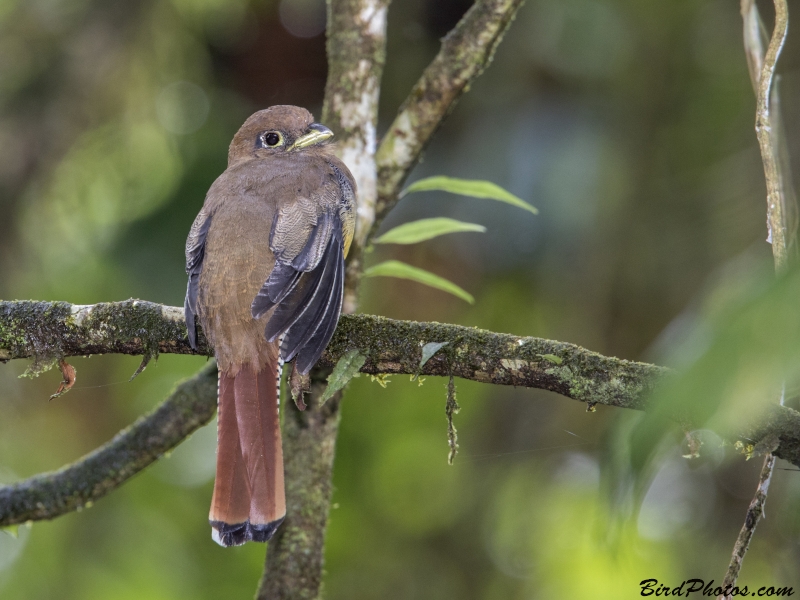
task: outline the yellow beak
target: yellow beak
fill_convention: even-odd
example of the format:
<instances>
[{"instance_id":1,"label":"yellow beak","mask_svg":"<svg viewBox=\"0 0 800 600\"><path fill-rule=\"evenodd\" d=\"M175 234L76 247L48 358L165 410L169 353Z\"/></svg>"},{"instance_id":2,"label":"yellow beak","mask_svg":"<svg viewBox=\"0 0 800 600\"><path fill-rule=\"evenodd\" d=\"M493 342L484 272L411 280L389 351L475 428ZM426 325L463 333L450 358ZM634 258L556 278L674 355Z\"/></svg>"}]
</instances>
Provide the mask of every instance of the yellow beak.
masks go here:
<instances>
[{"instance_id":1,"label":"yellow beak","mask_svg":"<svg viewBox=\"0 0 800 600\"><path fill-rule=\"evenodd\" d=\"M318 123L312 123L309 127L307 133L297 138L289 148L289 150L295 150L304 148L322 143L328 140L334 136L333 132L328 128Z\"/></svg>"}]
</instances>

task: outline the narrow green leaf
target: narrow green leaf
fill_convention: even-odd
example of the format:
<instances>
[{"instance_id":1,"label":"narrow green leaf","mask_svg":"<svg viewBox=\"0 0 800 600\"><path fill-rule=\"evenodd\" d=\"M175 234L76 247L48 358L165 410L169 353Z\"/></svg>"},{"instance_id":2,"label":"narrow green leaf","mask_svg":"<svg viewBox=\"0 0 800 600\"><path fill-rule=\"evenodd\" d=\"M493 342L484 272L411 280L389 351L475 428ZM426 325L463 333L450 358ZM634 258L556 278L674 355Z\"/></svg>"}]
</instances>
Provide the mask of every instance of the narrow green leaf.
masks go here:
<instances>
[{"instance_id":1,"label":"narrow green leaf","mask_svg":"<svg viewBox=\"0 0 800 600\"><path fill-rule=\"evenodd\" d=\"M396 260L390 260L374 266L366 270L363 274L366 277L383 276L407 279L450 293L462 299L471 304L474 304L474 298L469 293L450 281L427 271Z\"/></svg>"},{"instance_id":2,"label":"narrow green leaf","mask_svg":"<svg viewBox=\"0 0 800 600\"><path fill-rule=\"evenodd\" d=\"M464 222L448 218L442 217L423 219L403 224L390 230L375 240L376 243L412 244L431 239L445 234L457 232L485 232L486 228L481 225Z\"/></svg>"},{"instance_id":3,"label":"narrow green leaf","mask_svg":"<svg viewBox=\"0 0 800 600\"><path fill-rule=\"evenodd\" d=\"M401 192L400 197L410 193L424 191L443 191L473 197L490 199L505 202L528 211L534 214L538 214L538 210L523 200L491 182L480 180L470 180L454 178L443 176L434 176L417 181Z\"/></svg>"},{"instance_id":4,"label":"narrow green leaf","mask_svg":"<svg viewBox=\"0 0 800 600\"><path fill-rule=\"evenodd\" d=\"M433 356L435 353L450 342L431 342L426 344L422 348L422 354L420 364L420 368L424 367L424 366Z\"/></svg>"},{"instance_id":5,"label":"narrow green leaf","mask_svg":"<svg viewBox=\"0 0 800 600\"><path fill-rule=\"evenodd\" d=\"M360 353L357 349L353 349L346 352L339 360L327 380L328 384L321 399L322 405L338 391L344 387L354 377L358 374L360 369L364 364L367 357Z\"/></svg>"}]
</instances>

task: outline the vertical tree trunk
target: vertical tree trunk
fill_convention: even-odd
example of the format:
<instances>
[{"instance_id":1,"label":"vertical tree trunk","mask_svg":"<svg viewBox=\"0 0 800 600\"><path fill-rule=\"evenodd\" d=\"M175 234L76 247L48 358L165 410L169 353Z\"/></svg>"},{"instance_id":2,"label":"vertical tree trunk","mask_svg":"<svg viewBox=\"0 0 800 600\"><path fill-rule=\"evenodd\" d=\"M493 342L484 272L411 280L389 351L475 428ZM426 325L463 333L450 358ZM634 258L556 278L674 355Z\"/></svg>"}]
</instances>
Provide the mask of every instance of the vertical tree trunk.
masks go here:
<instances>
[{"instance_id":1,"label":"vertical tree trunk","mask_svg":"<svg viewBox=\"0 0 800 600\"><path fill-rule=\"evenodd\" d=\"M265 568L256 598L275 600L310 600L318 597L322 581L324 554L324 540L332 490L332 471L340 416L339 409L339 394L320 407L318 400L325 388L328 371L314 370L309 405L304 412L299 411L289 397L284 402L283 436L287 508L287 517L273 539L269 542Z\"/></svg>"}]
</instances>

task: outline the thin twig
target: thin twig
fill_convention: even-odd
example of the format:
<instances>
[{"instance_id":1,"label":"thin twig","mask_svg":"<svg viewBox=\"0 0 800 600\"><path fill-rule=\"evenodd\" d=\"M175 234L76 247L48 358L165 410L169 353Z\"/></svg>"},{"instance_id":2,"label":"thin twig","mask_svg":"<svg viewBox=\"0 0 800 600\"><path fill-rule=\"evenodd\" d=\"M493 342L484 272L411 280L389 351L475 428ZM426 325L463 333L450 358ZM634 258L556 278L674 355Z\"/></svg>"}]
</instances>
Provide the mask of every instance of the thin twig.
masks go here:
<instances>
[{"instance_id":1,"label":"thin twig","mask_svg":"<svg viewBox=\"0 0 800 600\"><path fill-rule=\"evenodd\" d=\"M781 199L781 206L783 229L785 233L787 253L796 258L797 247L795 241L798 224L798 216L797 201L791 173L787 141L780 108L780 96L778 86L780 78L775 74L770 88L769 109L768 119L771 121L769 134L772 139L772 152L776 157L774 164L777 183L780 187L778 194ZM742 0L741 9L744 25L744 46L751 83L755 94L759 96L759 84L764 67L765 51L768 35L754 0Z\"/></svg>"},{"instance_id":2,"label":"thin twig","mask_svg":"<svg viewBox=\"0 0 800 600\"><path fill-rule=\"evenodd\" d=\"M448 426L448 443L449 449L448 458L448 462L451 466L458 452L458 440L457 431L454 425L454 415L460 411L460 407L457 401L455 382L454 381L454 376L450 375L447 389L447 397L445 410Z\"/></svg>"},{"instance_id":3,"label":"thin twig","mask_svg":"<svg viewBox=\"0 0 800 600\"><path fill-rule=\"evenodd\" d=\"M756 132L760 147L765 174L767 189L767 220L776 270L780 272L786 268L788 261L787 229L783 214L784 200L782 196L782 180L777 152L778 145L776 141L778 134L773 128L774 124L771 119L771 92L776 64L785 40L788 29L788 9L785 0L775 0L776 19L772 37L766 52L757 88Z\"/></svg>"},{"instance_id":4,"label":"thin twig","mask_svg":"<svg viewBox=\"0 0 800 600\"><path fill-rule=\"evenodd\" d=\"M787 227L788 201L794 201L792 185L788 177L785 141L778 112L779 103L773 91L775 67L788 32L788 9L785 0L774 0L776 16L772 37L765 53L763 49L764 27L754 0L741 0L741 11L744 23L744 44L750 75L757 96L756 131L764 167L767 190L767 223L769 232L768 239L772 246L775 268L778 273L785 271L789 261L788 246L793 230ZM723 581L723 589L727 590L719 598L732 599L731 591L737 582L742 563L764 509L776 460L775 454L767 454L762 467L756 492L748 508L745 519L736 541L729 566ZM784 401L785 389L780 396L780 406ZM791 193L791 200L787 199L787 193ZM785 154L782 161L780 154Z\"/></svg>"},{"instance_id":5,"label":"thin twig","mask_svg":"<svg viewBox=\"0 0 800 600\"><path fill-rule=\"evenodd\" d=\"M730 563L723 581L722 589L727 591L721 595L720 599L728 600L732 598L732 591L737 581L744 558L748 550L757 525L760 519L764 515L765 505L771 480L777 458L774 452L766 456L760 472L759 479L755 495L750 504L746 513L745 520L735 543ZM783 403L783 396L781 396L781 406Z\"/></svg>"},{"instance_id":6,"label":"thin twig","mask_svg":"<svg viewBox=\"0 0 800 600\"><path fill-rule=\"evenodd\" d=\"M440 51L418 80L383 139L376 155L378 171L378 195L373 233L396 203L401 186L432 137L461 96L490 63L494 53L524 0L477 0L455 27L443 40Z\"/></svg>"},{"instance_id":7,"label":"thin twig","mask_svg":"<svg viewBox=\"0 0 800 600\"><path fill-rule=\"evenodd\" d=\"M761 18L754 0L741 0L741 13L743 20L743 26L744 47L750 78L754 93L758 94L759 83L764 64L765 46L768 34Z\"/></svg>"},{"instance_id":8,"label":"thin twig","mask_svg":"<svg viewBox=\"0 0 800 600\"><path fill-rule=\"evenodd\" d=\"M768 454L765 459L760 474L756 492L748 508L744 523L737 538L730 563L723 582L723 589L731 590L736 583L744 558L754 534L757 523L763 515L770 483L777 457L773 454ZM728 600L733 596L729 593L721 596Z\"/></svg>"}]
</instances>

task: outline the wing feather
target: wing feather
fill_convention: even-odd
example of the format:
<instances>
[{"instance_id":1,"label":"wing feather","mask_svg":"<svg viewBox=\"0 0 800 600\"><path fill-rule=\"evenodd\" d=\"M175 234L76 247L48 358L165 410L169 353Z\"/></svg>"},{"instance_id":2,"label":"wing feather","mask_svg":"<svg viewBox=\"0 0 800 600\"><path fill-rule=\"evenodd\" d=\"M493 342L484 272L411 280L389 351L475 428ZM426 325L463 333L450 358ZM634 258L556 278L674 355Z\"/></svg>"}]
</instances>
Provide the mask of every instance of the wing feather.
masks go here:
<instances>
[{"instance_id":1,"label":"wing feather","mask_svg":"<svg viewBox=\"0 0 800 600\"><path fill-rule=\"evenodd\" d=\"M345 258L352 235L353 225L349 216L354 208L355 192L352 177L334 164L327 163L329 170L321 187L314 191L307 191L282 204L275 214L269 240L275 259L274 268L252 302L251 311L253 318L259 318L273 310L264 328L265 338L271 342L283 336L280 356L286 361L296 359L296 366L301 373L307 373L318 360L334 333L342 307L345 275Z\"/></svg>"},{"instance_id":2,"label":"wing feather","mask_svg":"<svg viewBox=\"0 0 800 600\"><path fill-rule=\"evenodd\" d=\"M303 345L296 357L296 363L298 371L303 374L307 373L319 359L334 334L342 308L344 285L345 267L342 246L339 245L337 255L336 280L329 290L329 300L325 312L319 320L319 326L311 339Z\"/></svg>"},{"instance_id":3,"label":"wing feather","mask_svg":"<svg viewBox=\"0 0 800 600\"><path fill-rule=\"evenodd\" d=\"M203 208L197 216L190 230L186 245L186 271L189 276L184 306L185 318L190 347L197 350L196 318L199 280L202 270L205 253L205 243L211 222L211 216Z\"/></svg>"},{"instance_id":4,"label":"wing feather","mask_svg":"<svg viewBox=\"0 0 800 600\"><path fill-rule=\"evenodd\" d=\"M290 328L315 304L318 295L322 289L320 282L324 279L327 262L323 261L317 268L304 276L301 285L298 285L294 292L281 302L268 322L265 329L265 336L269 341L273 341Z\"/></svg>"},{"instance_id":5,"label":"wing feather","mask_svg":"<svg viewBox=\"0 0 800 600\"><path fill-rule=\"evenodd\" d=\"M281 349L281 356L286 362L302 353L303 363L300 373L307 373L320 356L332 336L336 326L341 308L344 280L344 266L342 230L338 213L323 215L310 235L304 247L292 263L277 261L268 279L254 300L251 309L255 318L276 307L265 327L265 336L268 341L273 341L286 333ZM318 244L322 235L327 237L321 259L309 271L301 271L296 267L309 266L304 256L311 256L314 251L307 249Z\"/></svg>"},{"instance_id":6,"label":"wing feather","mask_svg":"<svg viewBox=\"0 0 800 600\"><path fill-rule=\"evenodd\" d=\"M282 357L287 361L295 357L326 323L326 318L330 313L338 292L340 296L343 281L340 277L342 258L342 245L340 233L335 233L331 238L320 266L324 265L323 269L314 285L316 289L313 299L307 305L289 329L287 337L282 348ZM338 312L333 316L338 321Z\"/></svg>"},{"instance_id":7,"label":"wing feather","mask_svg":"<svg viewBox=\"0 0 800 600\"><path fill-rule=\"evenodd\" d=\"M285 257L283 252L279 249L274 248L276 263L266 282L259 291L251 306L251 313L254 318L259 318L273 307L285 301L296 303L299 299L289 300L290 295L298 285L301 275L305 272L314 272L321 262L321 257L324 252L319 250L320 245L324 248L330 238L331 231L337 229L330 215L324 212L318 218L305 244L294 257ZM278 224L277 219L273 224L273 232ZM276 239L273 233L271 239Z\"/></svg>"}]
</instances>

